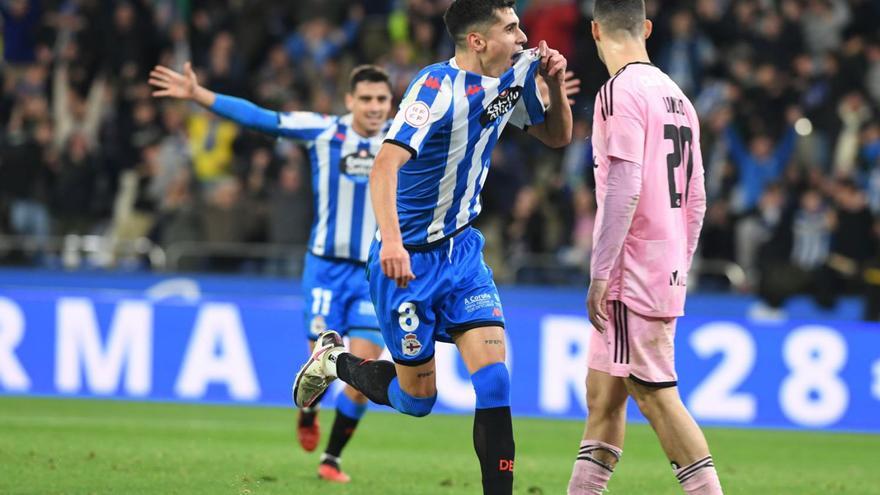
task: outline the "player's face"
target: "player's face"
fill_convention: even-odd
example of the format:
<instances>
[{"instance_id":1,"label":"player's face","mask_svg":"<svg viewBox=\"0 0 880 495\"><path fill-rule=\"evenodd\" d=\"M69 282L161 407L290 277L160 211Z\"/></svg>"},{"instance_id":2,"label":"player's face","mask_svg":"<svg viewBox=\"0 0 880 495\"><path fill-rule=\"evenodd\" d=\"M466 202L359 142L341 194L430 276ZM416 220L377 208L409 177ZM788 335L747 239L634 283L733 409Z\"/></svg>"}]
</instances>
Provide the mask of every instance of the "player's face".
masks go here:
<instances>
[{"instance_id":1,"label":"player's face","mask_svg":"<svg viewBox=\"0 0 880 495\"><path fill-rule=\"evenodd\" d=\"M356 131L370 134L374 134L380 131L387 120L391 107L391 92L388 84L384 82L362 81L356 84L354 91L346 95L346 106L353 115L353 123L357 127Z\"/></svg>"},{"instance_id":2,"label":"player's face","mask_svg":"<svg viewBox=\"0 0 880 495\"><path fill-rule=\"evenodd\" d=\"M484 54L484 64L491 71L490 76L499 76L513 65L515 54L523 49L528 39L520 27L518 17L512 8L504 8L495 11L497 20L484 34L485 47Z\"/></svg>"}]
</instances>

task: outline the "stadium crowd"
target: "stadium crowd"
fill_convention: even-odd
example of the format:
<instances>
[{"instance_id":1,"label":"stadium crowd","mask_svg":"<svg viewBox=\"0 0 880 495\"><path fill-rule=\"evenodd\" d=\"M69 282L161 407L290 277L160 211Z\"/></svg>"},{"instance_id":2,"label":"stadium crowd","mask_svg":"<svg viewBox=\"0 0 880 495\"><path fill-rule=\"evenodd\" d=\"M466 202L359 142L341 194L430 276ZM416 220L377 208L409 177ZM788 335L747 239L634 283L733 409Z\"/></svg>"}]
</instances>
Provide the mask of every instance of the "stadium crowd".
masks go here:
<instances>
[{"instance_id":1,"label":"stadium crowd","mask_svg":"<svg viewBox=\"0 0 880 495\"><path fill-rule=\"evenodd\" d=\"M178 70L190 59L203 85L215 91L245 98L271 109L342 113L347 71L358 63L379 63L391 74L396 99L419 68L452 55L452 47L441 20L450 0L299 0L291 3L268 0L2 0L2 59L0 78L0 234L44 239L71 234L97 234L117 240L147 238L162 248L184 242L306 244L311 218L310 174L305 153L291 142L266 138L190 105L152 98L146 75L157 62ZM880 30L880 6L872 0L648 0L648 17L654 20L654 33L648 43L651 59L680 85L695 103L702 120L702 143L709 199L696 284L757 292L771 309L779 307L790 294L807 292L827 307L842 293L867 294L866 318L880 319ZM550 150L512 129L497 148L483 198L481 228L487 237L486 256L499 281L584 283L596 209L592 185L591 123L595 91L607 78L588 30L591 0L523 0L517 8L531 44L543 39L563 53L583 85L575 107L575 140L565 150ZM241 270L253 265L213 258L187 268ZM35 257L26 262L47 263L47 257Z\"/></svg>"}]
</instances>

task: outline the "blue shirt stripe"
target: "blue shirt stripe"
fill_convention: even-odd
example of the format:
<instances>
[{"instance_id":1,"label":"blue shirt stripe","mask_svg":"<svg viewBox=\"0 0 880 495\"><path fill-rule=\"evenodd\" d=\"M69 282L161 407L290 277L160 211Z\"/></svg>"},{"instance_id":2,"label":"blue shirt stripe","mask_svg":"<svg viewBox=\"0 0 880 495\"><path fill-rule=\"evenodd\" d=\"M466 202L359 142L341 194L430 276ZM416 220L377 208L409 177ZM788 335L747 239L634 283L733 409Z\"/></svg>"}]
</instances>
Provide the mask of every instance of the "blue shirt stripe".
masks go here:
<instances>
[{"instance_id":1,"label":"blue shirt stripe","mask_svg":"<svg viewBox=\"0 0 880 495\"><path fill-rule=\"evenodd\" d=\"M414 155L401 169L398 176L397 208L404 244L411 246L425 245L452 234L460 227L473 221L479 213L479 198L493 149L505 125L509 122L520 127L538 124L544 120L544 107L534 78L540 61L536 51L528 50L498 79L463 71L456 66L454 60L430 66L422 70L411 84L385 139L413 148ZM457 110L467 104L467 116Z\"/></svg>"}]
</instances>

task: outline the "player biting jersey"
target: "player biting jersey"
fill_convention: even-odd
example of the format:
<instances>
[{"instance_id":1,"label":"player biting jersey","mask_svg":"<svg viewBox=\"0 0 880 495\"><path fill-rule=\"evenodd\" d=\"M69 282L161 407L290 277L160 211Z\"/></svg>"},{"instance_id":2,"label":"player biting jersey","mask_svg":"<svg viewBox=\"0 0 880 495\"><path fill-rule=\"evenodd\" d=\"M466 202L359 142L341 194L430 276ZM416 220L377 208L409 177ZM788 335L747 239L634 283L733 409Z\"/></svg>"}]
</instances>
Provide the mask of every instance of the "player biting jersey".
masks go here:
<instances>
[{"instance_id":1,"label":"player biting jersey","mask_svg":"<svg viewBox=\"0 0 880 495\"><path fill-rule=\"evenodd\" d=\"M375 162L369 182L380 235L372 245L368 265L370 288L384 339L394 361L367 361L343 350L335 333L324 333L315 352L296 377L297 403L307 404L337 378L355 387L376 403L388 405L407 415L424 416L430 413L437 397L434 354L435 342L455 342L471 377L476 397L473 443L481 467L483 494L512 494L515 450L510 409L510 379L505 363L504 313L491 273L482 256L483 236L471 225L481 210L480 193L489 170L491 153L507 123L518 126L549 146L565 146L571 139L572 119L565 86L566 58L540 41L537 49L522 50L527 40L513 8L514 0L455 0L443 18L456 44L455 58L424 68L410 85ZM545 108L536 79L538 73L546 80L549 106Z\"/></svg>"}]
</instances>

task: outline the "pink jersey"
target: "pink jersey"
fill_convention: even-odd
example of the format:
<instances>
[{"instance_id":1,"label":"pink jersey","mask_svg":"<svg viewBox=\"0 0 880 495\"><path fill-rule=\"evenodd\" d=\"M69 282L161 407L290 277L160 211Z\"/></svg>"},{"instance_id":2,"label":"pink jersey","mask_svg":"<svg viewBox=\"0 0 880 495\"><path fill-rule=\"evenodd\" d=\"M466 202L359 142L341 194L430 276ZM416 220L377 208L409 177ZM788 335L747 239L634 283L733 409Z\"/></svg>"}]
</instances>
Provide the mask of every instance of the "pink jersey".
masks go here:
<instances>
[{"instance_id":1,"label":"pink jersey","mask_svg":"<svg viewBox=\"0 0 880 495\"><path fill-rule=\"evenodd\" d=\"M594 151L597 210L594 240L601 230L611 157L641 165L641 189L630 227L609 274L609 300L621 300L635 312L651 317L674 317L683 315L687 276L699 235L705 208L704 173L699 143L700 133L698 118L691 103L676 84L658 68L649 63L627 64L598 91L595 105L592 142Z\"/></svg>"}]
</instances>

